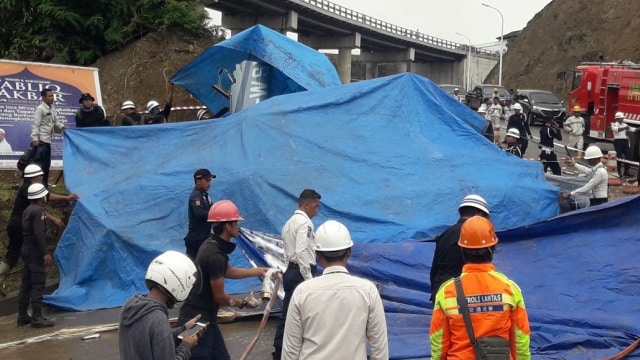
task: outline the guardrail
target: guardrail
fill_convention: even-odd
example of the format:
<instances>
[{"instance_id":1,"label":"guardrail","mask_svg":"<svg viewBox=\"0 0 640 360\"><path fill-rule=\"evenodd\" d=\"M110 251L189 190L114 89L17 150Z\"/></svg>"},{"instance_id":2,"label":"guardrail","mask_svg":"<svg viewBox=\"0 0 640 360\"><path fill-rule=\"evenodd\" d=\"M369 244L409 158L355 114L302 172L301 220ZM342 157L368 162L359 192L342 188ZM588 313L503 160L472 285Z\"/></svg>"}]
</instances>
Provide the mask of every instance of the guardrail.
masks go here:
<instances>
[{"instance_id":1,"label":"guardrail","mask_svg":"<svg viewBox=\"0 0 640 360\"><path fill-rule=\"evenodd\" d=\"M356 21L365 25L400 36L432 45L454 50L467 51L468 45L457 43L427 35L416 31L398 26L361 13L344 7L326 0L299 0L309 5L318 8L349 20ZM471 47L471 52L476 55L494 57L498 57L500 53L474 47Z\"/></svg>"}]
</instances>

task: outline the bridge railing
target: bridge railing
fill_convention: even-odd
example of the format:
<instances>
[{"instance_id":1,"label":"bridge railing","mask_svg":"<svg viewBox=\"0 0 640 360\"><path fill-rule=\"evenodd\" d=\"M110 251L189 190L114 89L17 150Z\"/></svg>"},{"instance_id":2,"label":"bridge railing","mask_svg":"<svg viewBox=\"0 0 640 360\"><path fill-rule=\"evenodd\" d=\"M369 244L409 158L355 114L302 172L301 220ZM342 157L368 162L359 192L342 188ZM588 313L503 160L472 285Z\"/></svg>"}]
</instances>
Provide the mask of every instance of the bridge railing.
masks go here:
<instances>
[{"instance_id":1,"label":"bridge railing","mask_svg":"<svg viewBox=\"0 0 640 360\"><path fill-rule=\"evenodd\" d=\"M440 47L455 50L467 51L468 45L463 44L450 41L431 36L409 29L398 26L361 13L344 7L326 0L300 0L303 2L315 7L347 19L354 21L397 35ZM498 52L491 51L474 47L471 47L471 52L476 55L495 57L499 56Z\"/></svg>"}]
</instances>

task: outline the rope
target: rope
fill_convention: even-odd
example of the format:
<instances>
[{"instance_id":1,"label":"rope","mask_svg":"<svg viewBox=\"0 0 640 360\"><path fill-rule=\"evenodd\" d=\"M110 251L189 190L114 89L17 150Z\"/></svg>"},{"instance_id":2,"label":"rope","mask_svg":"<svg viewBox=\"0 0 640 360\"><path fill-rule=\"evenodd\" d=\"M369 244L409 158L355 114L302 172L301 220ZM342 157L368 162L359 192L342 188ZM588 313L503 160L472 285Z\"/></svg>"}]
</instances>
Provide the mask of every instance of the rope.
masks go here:
<instances>
[{"instance_id":1,"label":"rope","mask_svg":"<svg viewBox=\"0 0 640 360\"><path fill-rule=\"evenodd\" d=\"M248 359L248 356L255 346L266 324L270 314L272 306L275 301L281 283L282 277L281 273L277 273L277 280L274 288L272 294L273 294L270 300L264 310L262 319L258 329L258 332L242 355L240 359L244 360Z\"/></svg>"},{"instance_id":2,"label":"rope","mask_svg":"<svg viewBox=\"0 0 640 360\"><path fill-rule=\"evenodd\" d=\"M636 341L619 353L613 356L606 359L604 360L620 360L624 358L632 352L640 343L640 339L637 339Z\"/></svg>"}]
</instances>

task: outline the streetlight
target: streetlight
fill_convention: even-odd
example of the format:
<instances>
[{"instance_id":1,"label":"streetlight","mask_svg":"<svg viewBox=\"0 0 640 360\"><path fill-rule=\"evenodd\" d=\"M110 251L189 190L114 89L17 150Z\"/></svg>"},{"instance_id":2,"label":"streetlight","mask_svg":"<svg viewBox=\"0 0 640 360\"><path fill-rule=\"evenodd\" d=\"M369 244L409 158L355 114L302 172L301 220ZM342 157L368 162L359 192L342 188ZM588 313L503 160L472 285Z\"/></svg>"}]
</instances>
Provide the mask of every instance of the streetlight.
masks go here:
<instances>
[{"instance_id":1,"label":"streetlight","mask_svg":"<svg viewBox=\"0 0 640 360\"><path fill-rule=\"evenodd\" d=\"M503 85L501 84L502 78L502 69L503 47L503 43L504 23L504 19L503 15L500 10L496 8L485 3L482 3L483 6L490 8L498 12L501 18L501 29L500 46L500 50L499 71L499 84L497 85Z\"/></svg>"},{"instance_id":2,"label":"streetlight","mask_svg":"<svg viewBox=\"0 0 640 360\"><path fill-rule=\"evenodd\" d=\"M465 88L465 92L469 90L470 88L470 71L471 51L471 41L469 37L458 32L456 32L456 34L463 37L467 39L468 43L468 53L467 57L466 66L465 85L464 83Z\"/></svg>"}]
</instances>

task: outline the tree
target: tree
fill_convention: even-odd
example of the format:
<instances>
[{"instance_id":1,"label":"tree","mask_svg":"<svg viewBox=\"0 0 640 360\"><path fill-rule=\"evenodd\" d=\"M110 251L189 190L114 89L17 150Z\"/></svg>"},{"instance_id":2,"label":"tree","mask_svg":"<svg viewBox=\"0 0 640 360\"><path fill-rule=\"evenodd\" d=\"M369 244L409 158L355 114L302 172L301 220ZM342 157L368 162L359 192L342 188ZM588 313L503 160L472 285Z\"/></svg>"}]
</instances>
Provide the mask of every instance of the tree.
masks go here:
<instances>
[{"instance_id":1,"label":"tree","mask_svg":"<svg viewBox=\"0 0 640 360\"><path fill-rule=\"evenodd\" d=\"M219 36L219 28L209 28L206 24L206 12L198 9L196 0L74 0L0 0L0 57L21 60L84 65L92 63L98 58L151 31L169 31L181 34L186 40L210 36Z\"/></svg>"}]
</instances>

